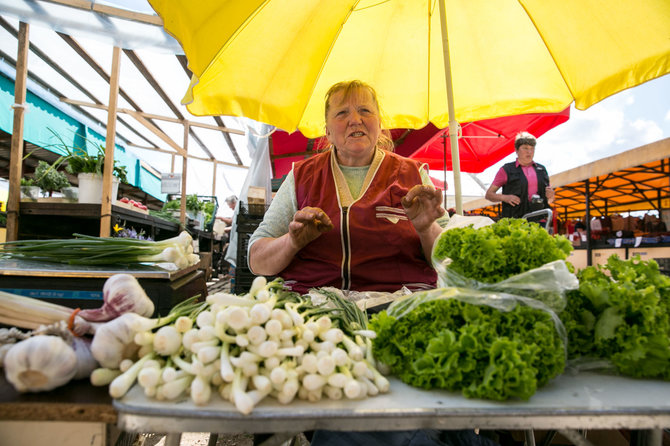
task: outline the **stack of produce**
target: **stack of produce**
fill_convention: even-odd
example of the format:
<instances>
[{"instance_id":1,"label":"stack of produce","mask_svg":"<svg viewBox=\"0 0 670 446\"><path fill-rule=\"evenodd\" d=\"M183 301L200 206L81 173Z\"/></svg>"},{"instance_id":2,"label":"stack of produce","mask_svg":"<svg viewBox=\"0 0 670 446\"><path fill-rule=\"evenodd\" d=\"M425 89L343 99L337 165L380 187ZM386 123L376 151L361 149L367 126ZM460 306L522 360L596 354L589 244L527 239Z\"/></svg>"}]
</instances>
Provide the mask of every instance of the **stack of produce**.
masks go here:
<instances>
[{"instance_id":1,"label":"stack of produce","mask_svg":"<svg viewBox=\"0 0 670 446\"><path fill-rule=\"evenodd\" d=\"M91 352L91 338L84 335L95 333L101 322L113 320L127 312L150 317L154 311L153 303L133 276L126 274L117 274L106 280L103 289L103 304L100 308L81 311L23 296L0 292L0 322L12 328L0 328L0 367L4 367L7 380L20 392L37 392L50 390L63 385L74 379L87 378L98 365ZM27 333L18 328L33 330Z\"/></svg>"},{"instance_id":2,"label":"stack of produce","mask_svg":"<svg viewBox=\"0 0 670 446\"><path fill-rule=\"evenodd\" d=\"M462 392L465 396L501 400L513 397L528 399L538 388L563 371L565 364L565 336L563 326L553 310L564 305L564 286L562 277L573 276L567 286L576 286L575 276L568 273L563 261L572 249L566 238L551 236L537 224L517 219L503 219L495 224L481 228L461 227L444 231L436 242L433 254L440 280L447 288L415 293L393 303L388 310L373 317L370 327L378 333L373 343L376 359L390 367L392 372L408 384L428 389L438 388ZM538 274L542 277L548 275L557 280L542 280L542 284L531 283ZM544 299L551 307L536 299L536 294L551 294L552 299ZM542 268L550 262L555 262L563 267ZM551 293L538 293L538 288L548 289Z\"/></svg>"},{"instance_id":3,"label":"stack of produce","mask_svg":"<svg viewBox=\"0 0 670 446\"><path fill-rule=\"evenodd\" d=\"M446 266L447 272L441 278L448 281L455 275L483 283L494 284L557 260L565 260L573 249L571 243L562 235L551 235L539 225L522 219L504 218L493 224L476 229L469 227L454 228L443 232L436 242L433 251L433 259L436 264Z\"/></svg>"},{"instance_id":4,"label":"stack of produce","mask_svg":"<svg viewBox=\"0 0 670 446\"><path fill-rule=\"evenodd\" d=\"M257 277L248 294L242 296L220 293L209 295L205 303L177 308L166 318L149 319L127 314L100 327L96 332L92 348L94 356L104 368L95 371L91 377L93 384L104 385L109 383L110 395L121 398L137 380L146 395L161 400L172 400L189 395L194 404L207 405L214 392L232 402L240 413L247 414L268 394L284 404L290 403L295 397L316 401L322 397L358 399L388 391L389 383L375 367L369 338L375 335L367 329L365 315L352 303L333 297L328 305L314 306L309 299L285 290L280 279L267 283L263 277Z\"/></svg>"},{"instance_id":5,"label":"stack of produce","mask_svg":"<svg viewBox=\"0 0 670 446\"><path fill-rule=\"evenodd\" d=\"M610 362L619 373L632 377L670 380L670 278L661 273L655 260L643 261L638 257L623 261L613 254L604 266L590 266L578 272L579 290L569 292L567 307L560 315L567 329L569 341L568 347L569 357L587 367L597 364L591 360L604 360Z\"/></svg>"},{"instance_id":6,"label":"stack of produce","mask_svg":"<svg viewBox=\"0 0 670 446\"><path fill-rule=\"evenodd\" d=\"M462 392L465 397L504 400L513 397L529 399L537 389L562 372L565 365L565 338L561 334L560 323L549 308L535 308L510 296L494 296L481 291L452 288L440 288L435 290L415 293L393 303L388 310L373 316L370 327L378 334L373 343L375 358L390 367L392 373L408 384L427 389L436 388Z\"/></svg>"},{"instance_id":7,"label":"stack of produce","mask_svg":"<svg viewBox=\"0 0 670 446\"><path fill-rule=\"evenodd\" d=\"M172 265L170 269L174 268L181 269L197 264L200 260L199 256L193 253L192 237L185 231L170 239L157 241L110 237L96 237L73 233L74 239L23 240L0 243L0 257L77 265L131 265L144 264L161 266Z\"/></svg>"}]
</instances>

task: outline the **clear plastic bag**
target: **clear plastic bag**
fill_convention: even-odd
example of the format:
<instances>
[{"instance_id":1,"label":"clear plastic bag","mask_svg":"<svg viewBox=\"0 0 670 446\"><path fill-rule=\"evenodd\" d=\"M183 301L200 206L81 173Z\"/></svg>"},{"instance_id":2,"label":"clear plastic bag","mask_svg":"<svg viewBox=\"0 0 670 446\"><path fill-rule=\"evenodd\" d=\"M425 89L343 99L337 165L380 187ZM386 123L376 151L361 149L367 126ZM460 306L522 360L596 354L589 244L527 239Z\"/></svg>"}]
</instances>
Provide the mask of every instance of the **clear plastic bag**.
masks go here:
<instances>
[{"instance_id":1,"label":"clear plastic bag","mask_svg":"<svg viewBox=\"0 0 670 446\"><path fill-rule=\"evenodd\" d=\"M454 299L474 305L487 305L500 311L507 312L513 310L518 305L524 305L547 312L551 317L564 347L567 358L567 333L563 324L557 314L551 307L536 299L497 291L478 289L454 287L444 287L431 290L418 292L397 298L386 310L389 315L397 319L402 318L424 303L440 299Z\"/></svg>"},{"instance_id":2,"label":"clear plastic bag","mask_svg":"<svg viewBox=\"0 0 670 446\"><path fill-rule=\"evenodd\" d=\"M555 260L538 267L510 277L496 283L487 283L466 277L448 267L453 261L449 258L439 259L433 250L432 262L438 276L438 287L455 287L493 292L498 292L535 299L540 301L556 312L561 312L566 306L565 291L579 288L578 278L570 272L564 260ZM484 217L462 217L455 221L453 226L449 225L443 229L443 233L451 229L471 226L476 229L494 223L491 219ZM436 240L434 251L438 244Z\"/></svg>"},{"instance_id":3,"label":"clear plastic bag","mask_svg":"<svg viewBox=\"0 0 670 446\"><path fill-rule=\"evenodd\" d=\"M449 269L450 258L440 262L436 262L435 267L438 274L438 287L456 287L493 292L498 292L530 298L540 301L556 312L561 312L566 306L565 292L579 287L578 277L571 273L564 260L557 260L493 284L481 282L467 278Z\"/></svg>"},{"instance_id":4,"label":"clear plastic bag","mask_svg":"<svg viewBox=\"0 0 670 446\"><path fill-rule=\"evenodd\" d=\"M379 309L384 308L390 303L403 296L411 294L411 290L405 287L393 293L389 292L365 291L343 290L333 287L325 287L316 289L314 288L309 290L308 294L313 304L318 305L324 303L329 299L319 291L323 290L337 294L341 297L355 302L359 309L366 311L372 309Z\"/></svg>"}]
</instances>

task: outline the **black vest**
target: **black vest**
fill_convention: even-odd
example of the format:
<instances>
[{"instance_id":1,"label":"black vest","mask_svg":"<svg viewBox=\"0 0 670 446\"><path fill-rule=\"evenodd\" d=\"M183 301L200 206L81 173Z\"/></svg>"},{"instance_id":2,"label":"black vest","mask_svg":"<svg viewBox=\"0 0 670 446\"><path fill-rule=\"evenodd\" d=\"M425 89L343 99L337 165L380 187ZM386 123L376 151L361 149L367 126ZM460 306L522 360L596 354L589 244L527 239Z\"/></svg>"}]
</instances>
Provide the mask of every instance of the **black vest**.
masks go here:
<instances>
[{"instance_id":1,"label":"black vest","mask_svg":"<svg viewBox=\"0 0 670 446\"><path fill-rule=\"evenodd\" d=\"M537 180L538 195L542 198L542 204L532 204L528 198L528 183L521 166L514 162L505 164L502 168L506 171L507 181L503 186L502 193L508 195L515 195L520 197L520 204L516 206L512 206L502 201L502 217L520 218L524 215L534 211L550 207L546 197L545 188L549 186L549 177L545 167L535 162L534 164Z\"/></svg>"}]
</instances>

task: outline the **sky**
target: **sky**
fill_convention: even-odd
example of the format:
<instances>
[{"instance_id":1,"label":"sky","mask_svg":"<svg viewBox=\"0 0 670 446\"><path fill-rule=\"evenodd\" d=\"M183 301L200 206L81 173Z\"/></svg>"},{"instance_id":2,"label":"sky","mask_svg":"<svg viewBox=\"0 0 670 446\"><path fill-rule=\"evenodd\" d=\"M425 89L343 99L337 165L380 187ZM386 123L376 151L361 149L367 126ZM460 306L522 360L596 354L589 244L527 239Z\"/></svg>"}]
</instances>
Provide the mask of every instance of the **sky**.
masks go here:
<instances>
[{"instance_id":1,"label":"sky","mask_svg":"<svg viewBox=\"0 0 670 446\"><path fill-rule=\"evenodd\" d=\"M621 92L606 99L584 111L576 110L572 105L570 119L566 122L550 130L538 138L535 154L535 161L545 166L551 176L552 175L659 140L670 137L670 74L641 85ZM463 197L470 196L483 196L484 190L464 172L461 176ZM476 176L488 187L501 165L516 160L516 155L512 154ZM447 175L448 194L454 194L453 177L449 171ZM441 180L443 176L443 171L431 171L431 175Z\"/></svg>"}]
</instances>

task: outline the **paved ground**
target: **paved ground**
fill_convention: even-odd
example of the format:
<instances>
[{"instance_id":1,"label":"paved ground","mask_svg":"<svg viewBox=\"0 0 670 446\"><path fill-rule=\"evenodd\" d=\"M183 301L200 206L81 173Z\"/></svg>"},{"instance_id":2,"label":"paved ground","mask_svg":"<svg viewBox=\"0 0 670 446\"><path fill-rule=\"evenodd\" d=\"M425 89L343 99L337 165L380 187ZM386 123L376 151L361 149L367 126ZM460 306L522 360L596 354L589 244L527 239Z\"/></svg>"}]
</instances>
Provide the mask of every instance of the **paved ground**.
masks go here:
<instances>
[{"instance_id":1,"label":"paved ground","mask_svg":"<svg viewBox=\"0 0 670 446\"><path fill-rule=\"evenodd\" d=\"M253 442L252 435L248 434L235 434L225 435L223 434L218 436L216 446L252 446ZM180 442L180 446L214 446L209 444L210 437L210 433L183 433ZM166 441L165 436L158 434L147 434L139 437L133 446L165 446Z\"/></svg>"},{"instance_id":2,"label":"paved ground","mask_svg":"<svg viewBox=\"0 0 670 446\"><path fill-rule=\"evenodd\" d=\"M253 446L253 438L251 434L219 434L216 443L210 444L210 433L183 433L180 442L180 446ZM133 446L165 446L166 439L163 435L157 434L147 434L139 437ZM301 434L291 446L309 446L309 441Z\"/></svg>"}]
</instances>

